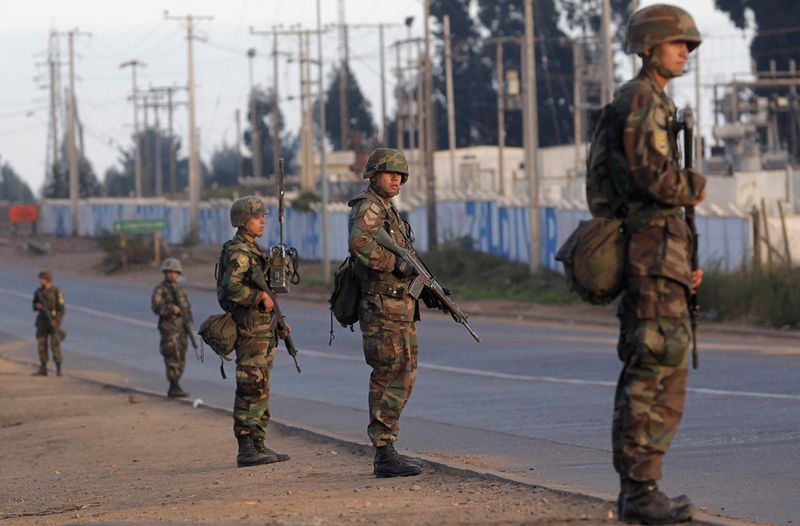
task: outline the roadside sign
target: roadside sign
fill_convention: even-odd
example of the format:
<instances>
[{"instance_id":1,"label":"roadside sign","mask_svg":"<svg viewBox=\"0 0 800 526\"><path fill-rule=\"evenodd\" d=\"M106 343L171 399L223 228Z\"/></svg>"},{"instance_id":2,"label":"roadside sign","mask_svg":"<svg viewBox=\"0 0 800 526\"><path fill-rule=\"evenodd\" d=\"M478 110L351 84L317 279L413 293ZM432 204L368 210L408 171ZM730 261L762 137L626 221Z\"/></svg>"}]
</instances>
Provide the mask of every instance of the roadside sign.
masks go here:
<instances>
[{"instance_id":1,"label":"roadside sign","mask_svg":"<svg viewBox=\"0 0 800 526\"><path fill-rule=\"evenodd\" d=\"M11 205L8 209L9 222L13 224L26 223L34 223L38 222L38 205Z\"/></svg>"},{"instance_id":2,"label":"roadside sign","mask_svg":"<svg viewBox=\"0 0 800 526\"><path fill-rule=\"evenodd\" d=\"M150 219L145 219L123 220L115 221L113 227L115 232L127 234L147 234L162 231L166 226L166 221L161 218L154 218Z\"/></svg>"}]
</instances>

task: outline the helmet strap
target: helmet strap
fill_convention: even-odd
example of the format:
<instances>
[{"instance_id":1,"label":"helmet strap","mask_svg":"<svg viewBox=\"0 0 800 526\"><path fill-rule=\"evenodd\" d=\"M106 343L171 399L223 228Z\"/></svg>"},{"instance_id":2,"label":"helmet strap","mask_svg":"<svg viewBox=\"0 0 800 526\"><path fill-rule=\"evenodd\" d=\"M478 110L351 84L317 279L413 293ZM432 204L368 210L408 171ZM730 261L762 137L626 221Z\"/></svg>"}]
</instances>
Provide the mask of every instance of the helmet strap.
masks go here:
<instances>
[{"instance_id":1,"label":"helmet strap","mask_svg":"<svg viewBox=\"0 0 800 526\"><path fill-rule=\"evenodd\" d=\"M661 63L660 56L660 46L658 45L651 48L650 53L643 58L643 63L644 67L654 70L663 77L669 79L673 79L682 76L684 72L676 73L668 69Z\"/></svg>"}]
</instances>

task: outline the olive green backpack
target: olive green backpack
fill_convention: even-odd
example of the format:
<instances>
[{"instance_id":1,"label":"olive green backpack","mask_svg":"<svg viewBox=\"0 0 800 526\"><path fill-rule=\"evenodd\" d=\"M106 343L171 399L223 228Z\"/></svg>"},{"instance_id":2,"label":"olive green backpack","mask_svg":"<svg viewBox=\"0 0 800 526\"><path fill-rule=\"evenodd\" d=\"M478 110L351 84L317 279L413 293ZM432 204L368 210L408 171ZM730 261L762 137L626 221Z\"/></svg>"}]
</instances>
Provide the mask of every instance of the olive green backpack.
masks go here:
<instances>
[{"instance_id":1,"label":"olive green backpack","mask_svg":"<svg viewBox=\"0 0 800 526\"><path fill-rule=\"evenodd\" d=\"M353 332L353 325L359 321L358 306L361 296L361 288L359 279L355 272L353 257L348 257L342 263L334 274L334 284L329 301L331 314L331 324L329 344L330 346L334 338L333 321L334 317L343 328L349 326Z\"/></svg>"},{"instance_id":2,"label":"olive green backpack","mask_svg":"<svg viewBox=\"0 0 800 526\"><path fill-rule=\"evenodd\" d=\"M625 225L625 202L629 193L625 177L614 177L614 172L625 168L624 154L611 144L609 130L613 111L610 103L594 115L596 123L592 131L590 151L587 160L586 189L589 208L593 216L592 220L582 221L558 251L555 259L562 262L567 280L571 287L584 301L601 305L611 303L624 289L624 271L627 248L627 235Z\"/></svg>"}]
</instances>

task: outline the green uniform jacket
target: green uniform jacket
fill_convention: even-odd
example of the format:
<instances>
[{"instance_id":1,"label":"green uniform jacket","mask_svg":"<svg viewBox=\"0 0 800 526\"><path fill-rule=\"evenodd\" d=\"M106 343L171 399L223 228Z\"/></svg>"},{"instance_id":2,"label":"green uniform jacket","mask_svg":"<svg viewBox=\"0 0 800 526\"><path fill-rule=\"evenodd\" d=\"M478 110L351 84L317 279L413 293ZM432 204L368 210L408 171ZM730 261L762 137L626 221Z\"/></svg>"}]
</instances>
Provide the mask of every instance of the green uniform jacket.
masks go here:
<instances>
[{"instance_id":1,"label":"green uniform jacket","mask_svg":"<svg viewBox=\"0 0 800 526\"><path fill-rule=\"evenodd\" d=\"M188 313L188 318L191 323L192 319L191 306L187 296L180 286L176 283L172 283L165 280L158 284L153 291L151 301L151 309L159 317L158 328L161 331L181 333L186 329L183 314L175 314L172 307L177 305L183 312Z\"/></svg>"},{"instance_id":2,"label":"green uniform jacket","mask_svg":"<svg viewBox=\"0 0 800 526\"><path fill-rule=\"evenodd\" d=\"M35 324L37 331L49 332L57 328L61 325L65 312L65 301L64 296L57 287L52 286L48 289L40 286L35 292L32 302L32 306L33 310L38 312ZM36 304L40 302L39 298L43 299L43 303L46 309L50 314L55 326L51 328L44 313L36 308Z\"/></svg>"}]
</instances>

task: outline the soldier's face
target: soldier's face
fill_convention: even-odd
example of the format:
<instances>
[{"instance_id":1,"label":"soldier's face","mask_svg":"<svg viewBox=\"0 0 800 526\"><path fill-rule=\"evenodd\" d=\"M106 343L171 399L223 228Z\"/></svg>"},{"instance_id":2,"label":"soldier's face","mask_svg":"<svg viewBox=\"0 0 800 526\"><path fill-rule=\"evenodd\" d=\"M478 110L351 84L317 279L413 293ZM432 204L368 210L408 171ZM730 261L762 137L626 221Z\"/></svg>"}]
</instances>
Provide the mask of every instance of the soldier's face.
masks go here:
<instances>
[{"instance_id":1,"label":"soldier's face","mask_svg":"<svg viewBox=\"0 0 800 526\"><path fill-rule=\"evenodd\" d=\"M375 183L378 189L380 190L390 197L393 197L399 194L401 183L402 185L402 175L400 174L388 172L380 172L375 175Z\"/></svg>"},{"instance_id":2,"label":"soldier's face","mask_svg":"<svg viewBox=\"0 0 800 526\"><path fill-rule=\"evenodd\" d=\"M689 49L686 42L669 42L659 45L660 59L662 66L677 76L683 75L685 66L689 53Z\"/></svg>"},{"instance_id":3,"label":"soldier's face","mask_svg":"<svg viewBox=\"0 0 800 526\"><path fill-rule=\"evenodd\" d=\"M42 287L46 289L50 287L51 286L51 282L45 278L39 278L40 283Z\"/></svg>"},{"instance_id":4,"label":"soldier's face","mask_svg":"<svg viewBox=\"0 0 800 526\"><path fill-rule=\"evenodd\" d=\"M265 225L265 221L264 216L257 216L259 217L254 217L248 220L245 227L248 232L255 237L261 237L263 234Z\"/></svg>"},{"instance_id":5,"label":"soldier's face","mask_svg":"<svg viewBox=\"0 0 800 526\"><path fill-rule=\"evenodd\" d=\"M175 271L165 271L164 273L165 275L165 279L169 282L173 282L171 283L177 282L180 273Z\"/></svg>"}]
</instances>

